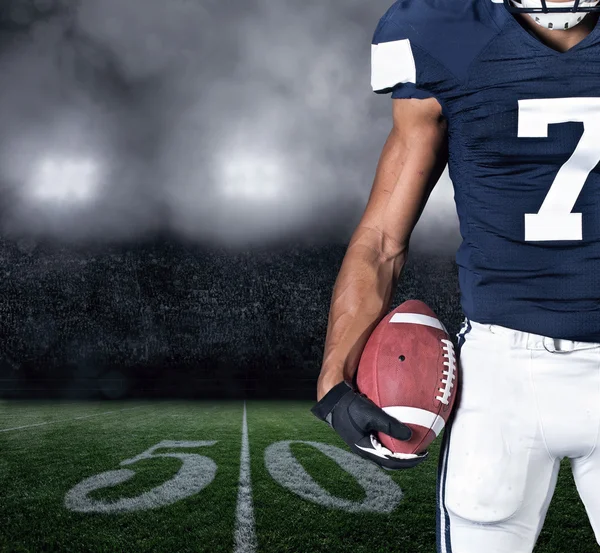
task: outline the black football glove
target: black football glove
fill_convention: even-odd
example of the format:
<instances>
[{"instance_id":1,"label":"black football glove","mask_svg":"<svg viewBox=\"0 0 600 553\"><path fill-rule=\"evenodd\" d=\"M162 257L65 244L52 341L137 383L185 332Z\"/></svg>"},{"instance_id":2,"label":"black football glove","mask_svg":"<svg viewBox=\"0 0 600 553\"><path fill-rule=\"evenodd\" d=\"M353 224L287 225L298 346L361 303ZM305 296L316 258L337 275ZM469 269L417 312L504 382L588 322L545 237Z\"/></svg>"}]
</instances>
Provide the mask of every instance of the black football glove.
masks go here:
<instances>
[{"instance_id":1,"label":"black football glove","mask_svg":"<svg viewBox=\"0 0 600 553\"><path fill-rule=\"evenodd\" d=\"M399 440L410 440L412 433L411 429L386 413L374 403L364 395L357 393L348 382L344 381L334 387L317 403L312 407L311 412L320 419L326 421L342 438L354 453L377 464L384 469L393 470L412 468L424 460L427 456L427 452L420 455L414 455L394 454L380 443L373 432L381 432Z\"/></svg>"}]
</instances>

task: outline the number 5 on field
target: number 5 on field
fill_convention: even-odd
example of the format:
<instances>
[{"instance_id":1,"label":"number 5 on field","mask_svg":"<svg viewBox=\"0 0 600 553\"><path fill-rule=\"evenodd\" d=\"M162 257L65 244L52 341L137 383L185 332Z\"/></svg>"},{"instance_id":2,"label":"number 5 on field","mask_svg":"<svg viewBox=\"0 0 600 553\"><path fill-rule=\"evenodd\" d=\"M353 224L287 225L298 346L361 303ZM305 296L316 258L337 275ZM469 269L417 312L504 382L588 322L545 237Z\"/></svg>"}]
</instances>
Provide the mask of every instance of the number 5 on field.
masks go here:
<instances>
[{"instance_id":1,"label":"number 5 on field","mask_svg":"<svg viewBox=\"0 0 600 553\"><path fill-rule=\"evenodd\" d=\"M171 504L197 493L213 481L218 466L209 458L195 453L156 453L157 449L172 448L195 448L215 445L217 441L175 441L167 440L159 443L133 458L121 462L121 466L129 466L141 460L164 457L176 458L182 461L182 466L173 478L159 486L136 497L123 498L113 502L90 498L90 493L96 490L116 486L135 477L135 472L128 469L108 471L83 480L68 492L65 499L65 506L72 511L90 513L106 513L129 512L155 508Z\"/></svg>"},{"instance_id":2,"label":"number 5 on field","mask_svg":"<svg viewBox=\"0 0 600 553\"><path fill-rule=\"evenodd\" d=\"M571 213L590 173L600 161L600 98L557 98L555 99L532 99L519 101L519 113L518 136L543 138L548 136L548 125L572 122L581 122L584 126L584 132L573 154L559 171L538 213L534 214L525 214L525 241L574 240L582 240L582 213Z\"/></svg>"}]
</instances>

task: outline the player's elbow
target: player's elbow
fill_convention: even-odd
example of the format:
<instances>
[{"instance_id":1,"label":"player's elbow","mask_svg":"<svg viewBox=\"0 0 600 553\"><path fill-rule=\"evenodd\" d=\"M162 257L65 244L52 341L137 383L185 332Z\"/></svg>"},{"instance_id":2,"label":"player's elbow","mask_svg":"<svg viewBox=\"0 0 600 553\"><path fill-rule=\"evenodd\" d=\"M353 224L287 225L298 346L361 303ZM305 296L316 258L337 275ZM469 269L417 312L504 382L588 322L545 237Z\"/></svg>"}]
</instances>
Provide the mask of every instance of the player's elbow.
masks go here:
<instances>
[{"instance_id":1,"label":"player's elbow","mask_svg":"<svg viewBox=\"0 0 600 553\"><path fill-rule=\"evenodd\" d=\"M379 249L379 260L382 262L399 261L405 261L408 254L409 246L409 238L396 239L389 235L383 233Z\"/></svg>"},{"instance_id":2,"label":"player's elbow","mask_svg":"<svg viewBox=\"0 0 600 553\"><path fill-rule=\"evenodd\" d=\"M373 254L376 262L381 263L387 263L398 260L404 261L408 255L409 245L409 236L396 236L389 233L384 229L363 224L358 226L355 235L356 241L367 247Z\"/></svg>"}]
</instances>

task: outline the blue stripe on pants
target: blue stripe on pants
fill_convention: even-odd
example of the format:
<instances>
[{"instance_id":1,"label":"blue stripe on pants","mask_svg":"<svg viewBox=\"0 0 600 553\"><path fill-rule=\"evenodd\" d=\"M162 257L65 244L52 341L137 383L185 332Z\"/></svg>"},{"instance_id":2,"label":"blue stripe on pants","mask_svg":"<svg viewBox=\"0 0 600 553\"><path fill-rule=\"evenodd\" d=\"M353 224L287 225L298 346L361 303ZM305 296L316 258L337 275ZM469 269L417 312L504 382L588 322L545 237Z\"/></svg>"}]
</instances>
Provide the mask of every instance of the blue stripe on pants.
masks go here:
<instances>
[{"instance_id":1,"label":"blue stripe on pants","mask_svg":"<svg viewBox=\"0 0 600 553\"><path fill-rule=\"evenodd\" d=\"M454 410L446 425L440 451L440 460L439 458L436 492L437 513L436 520L436 529L437 553L452 553L452 549L450 537L450 523L447 510L445 506L445 487L447 472L447 458L449 447ZM457 359L459 359L461 348L465 341L466 335L471 329L471 325L469 320L466 318L460 331L457 335L458 340L457 349Z\"/></svg>"}]
</instances>

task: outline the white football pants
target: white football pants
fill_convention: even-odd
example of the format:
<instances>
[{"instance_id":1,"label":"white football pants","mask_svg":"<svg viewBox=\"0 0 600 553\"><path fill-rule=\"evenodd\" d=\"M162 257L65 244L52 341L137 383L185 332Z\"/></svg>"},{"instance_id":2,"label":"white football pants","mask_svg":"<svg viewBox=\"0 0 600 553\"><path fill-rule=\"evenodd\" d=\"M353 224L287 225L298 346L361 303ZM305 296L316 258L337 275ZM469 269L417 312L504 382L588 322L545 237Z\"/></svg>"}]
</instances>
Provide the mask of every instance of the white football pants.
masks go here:
<instances>
[{"instance_id":1,"label":"white football pants","mask_svg":"<svg viewBox=\"0 0 600 553\"><path fill-rule=\"evenodd\" d=\"M600 450L598 446L600 429L600 344L559 340L497 326L465 320L459 339L460 377L458 403L444 433L438 473L437 553L531 553L542 526L555 487L561 458L569 458L577 487L596 537L600 544Z\"/></svg>"}]
</instances>

